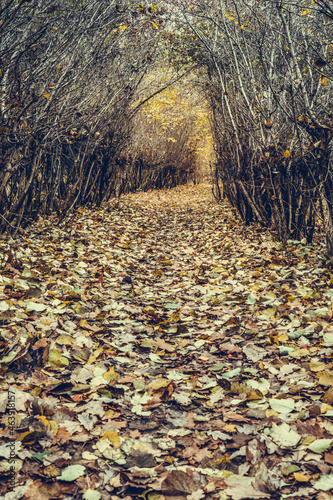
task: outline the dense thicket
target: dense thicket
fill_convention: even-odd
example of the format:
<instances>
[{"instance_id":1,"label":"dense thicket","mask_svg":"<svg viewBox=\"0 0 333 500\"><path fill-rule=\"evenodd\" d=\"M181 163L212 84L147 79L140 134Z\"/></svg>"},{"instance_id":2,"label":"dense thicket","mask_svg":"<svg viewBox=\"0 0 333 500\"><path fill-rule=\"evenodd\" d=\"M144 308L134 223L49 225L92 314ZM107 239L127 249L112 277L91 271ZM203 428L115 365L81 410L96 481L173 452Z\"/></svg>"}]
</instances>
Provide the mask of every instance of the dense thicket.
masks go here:
<instances>
[{"instance_id":1,"label":"dense thicket","mask_svg":"<svg viewBox=\"0 0 333 500\"><path fill-rule=\"evenodd\" d=\"M0 2L1 21L0 26L1 47L0 52L0 132L1 136L0 157L0 230L15 230L21 225L27 224L39 214L55 211L62 217L73 207L89 203L99 204L112 195L140 187L141 172L153 170L154 174L145 175L145 189L170 184L169 165L148 164L144 157L129 161L129 140L141 124L132 122L136 111L140 106L140 97L146 100L150 92L142 83L148 71L159 57L161 49L157 34L164 21L164 9L156 6L133 5L113 0L63 0L57 4L50 0L37 0L23 1L5 0ZM185 167L176 176L179 182L186 182L188 174Z\"/></svg>"},{"instance_id":2,"label":"dense thicket","mask_svg":"<svg viewBox=\"0 0 333 500\"><path fill-rule=\"evenodd\" d=\"M137 175L128 185L126 189L145 189L153 184L158 188L171 188L185 183L190 179L194 182L198 181L201 174L198 162L198 154L203 141L202 135L207 132L207 127L200 122L200 116L205 113L202 104L197 102L197 97L190 86L192 78L181 80L180 84L170 87L143 106L133 120L132 124L134 131L124 151L124 162L129 172L136 171ZM159 75L160 80L162 76L162 70Z\"/></svg>"},{"instance_id":3,"label":"dense thicket","mask_svg":"<svg viewBox=\"0 0 333 500\"><path fill-rule=\"evenodd\" d=\"M56 5L50 0L2 0L1 4L0 131L0 230L9 229L15 231L20 224L26 224L39 214L55 211L62 217L73 207L89 203L100 204L103 200L130 190L169 187L186 182L193 175L196 156L196 145L191 138L195 116L190 114L173 130L173 134L148 119L140 105L159 90L146 74L160 71L168 56L174 70L164 87L193 67L203 96L210 104L216 156L214 168L215 196L226 196L237 209L246 223L257 222L272 227L281 240L306 237L311 242L315 225L319 221L325 233L328 252L333 254L332 85L333 24L331 4L325 0L300 0L282 2L278 0L228 0L164 1L155 5L99 0L82 1L66 0Z\"/></svg>"},{"instance_id":4,"label":"dense thicket","mask_svg":"<svg viewBox=\"0 0 333 500\"><path fill-rule=\"evenodd\" d=\"M333 27L330 3L323 0L283 2L279 0L250 0L243 2L235 0L221 0L214 2L199 0L183 4L182 46L188 57L202 68L199 82L211 103L213 117L212 126L215 138L216 160L214 171L216 196L227 196L247 223L255 221L274 227L280 239L305 237L311 241L315 223L319 220L323 225L329 253L333 253L333 177L331 145L333 120L332 96L332 53ZM179 47L180 36L175 46Z\"/></svg>"}]
</instances>

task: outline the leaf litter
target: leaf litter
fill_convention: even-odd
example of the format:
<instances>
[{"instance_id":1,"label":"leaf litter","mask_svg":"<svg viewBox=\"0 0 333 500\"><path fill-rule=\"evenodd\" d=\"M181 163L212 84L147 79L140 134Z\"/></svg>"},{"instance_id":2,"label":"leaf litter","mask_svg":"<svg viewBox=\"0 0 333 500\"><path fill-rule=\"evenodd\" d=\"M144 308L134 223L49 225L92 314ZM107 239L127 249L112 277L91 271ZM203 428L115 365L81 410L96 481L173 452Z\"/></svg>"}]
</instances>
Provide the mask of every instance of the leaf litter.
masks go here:
<instances>
[{"instance_id":1,"label":"leaf litter","mask_svg":"<svg viewBox=\"0 0 333 500\"><path fill-rule=\"evenodd\" d=\"M98 209L81 209L59 226L50 219L41 219L20 237L0 240L2 263L0 281L1 444L0 449L1 499L25 499L78 498L93 499L143 498L149 500L180 498L252 499L315 498L319 500L332 500L333 468L333 277L330 263L325 259L321 242L309 247L305 241L288 241L284 247L261 228L244 226L227 204L214 202L208 185L179 187L167 192L138 193L125 196L119 205L107 204ZM15 484L10 488L10 477L15 472Z\"/></svg>"}]
</instances>

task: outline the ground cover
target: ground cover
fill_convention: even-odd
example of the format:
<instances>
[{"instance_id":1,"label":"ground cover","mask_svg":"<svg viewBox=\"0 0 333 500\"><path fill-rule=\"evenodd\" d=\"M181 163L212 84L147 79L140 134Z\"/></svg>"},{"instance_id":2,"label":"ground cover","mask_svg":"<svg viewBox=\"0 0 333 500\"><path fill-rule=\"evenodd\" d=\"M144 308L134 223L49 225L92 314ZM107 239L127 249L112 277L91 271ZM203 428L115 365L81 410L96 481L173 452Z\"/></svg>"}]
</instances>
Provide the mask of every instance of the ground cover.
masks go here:
<instances>
[{"instance_id":1,"label":"ground cover","mask_svg":"<svg viewBox=\"0 0 333 500\"><path fill-rule=\"evenodd\" d=\"M259 499L301 498L332 499L333 482L333 308L333 277L319 236L311 247L304 242L289 241L284 247L262 228L245 227L228 204L214 201L209 186L203 185L127 195L118 204L109 203L98 209L82 209L58 227L52 220L41 220L15 239L1 239L2 264L0 280L1 366L0 493L5 500L22 499L81 498L90 500L127 498L160 499L182 498Z\"/></svg>"}]
</instances>

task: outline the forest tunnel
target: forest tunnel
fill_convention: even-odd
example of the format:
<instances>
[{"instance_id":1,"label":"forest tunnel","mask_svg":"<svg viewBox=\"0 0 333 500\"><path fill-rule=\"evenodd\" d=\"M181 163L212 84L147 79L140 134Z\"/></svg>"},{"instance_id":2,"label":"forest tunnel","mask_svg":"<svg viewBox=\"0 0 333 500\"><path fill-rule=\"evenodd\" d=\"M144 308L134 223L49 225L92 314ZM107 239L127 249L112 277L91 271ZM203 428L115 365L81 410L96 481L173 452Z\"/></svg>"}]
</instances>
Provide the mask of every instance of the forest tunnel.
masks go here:
<instances>
[{"instance_id":1,"label":"forest tunnel","mask_svg":"<svg viewBox=\"0 0 333 500\"><path fill-rule=\"evenodd\" d=\"M242 3L233 0L178 2L171 0L133 4L111 0L64 0L59 4L36 0L17 2L5 0L1 4L1 96L0 230L15 232L43 214L56 213L61 219L70 211L86 204L99 204L113 196L139 189L166 188L199 179L198 164L206 172L212 164L215 197L226 196L246 223L259 223L273 229L280 240L306 238L310 243L317 224L323 228L329 253L333 253L333 179L331 155L332 121L332 76L333 27L331 6L323 0L310 0L282 3L276 0L252 0Z\"/></svg>"}]
</instances>

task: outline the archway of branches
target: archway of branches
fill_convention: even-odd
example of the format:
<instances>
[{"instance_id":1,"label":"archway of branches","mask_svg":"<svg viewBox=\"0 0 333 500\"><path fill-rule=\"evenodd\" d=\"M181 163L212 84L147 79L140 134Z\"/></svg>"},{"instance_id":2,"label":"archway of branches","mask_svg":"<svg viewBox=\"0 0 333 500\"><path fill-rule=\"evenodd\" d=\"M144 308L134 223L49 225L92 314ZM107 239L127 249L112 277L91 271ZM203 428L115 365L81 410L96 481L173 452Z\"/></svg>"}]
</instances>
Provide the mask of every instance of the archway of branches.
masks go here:
<instances>
[{"instance_id":1,"label":"archway of branches","mask_svg":"<svg viewBox=\"0 0 333 500\"><path fill-rule=\"evenodd\" d=\"M306 238L310 243L317 224L324 230L328 252L333 253L333 178L331 165L332 107L332 66L333 34L332 13L328 3L320 0L285 2L274 0L249 0L241 3L235 0L179 2L171 0L161 2L132 4L115 0L65 1L60 4L37 0L15 2L7 0L1 3L1 100L0 230L15 232L41 214L55 213L61 219L71 210L86 204L96 204L125 192L141 189L165 188L199 179L198 165L212 166L215 198L227 197L246 223L259 223L272 228L281 240Z\"/></svg>"}]
</instances>

